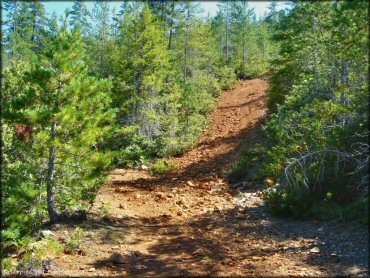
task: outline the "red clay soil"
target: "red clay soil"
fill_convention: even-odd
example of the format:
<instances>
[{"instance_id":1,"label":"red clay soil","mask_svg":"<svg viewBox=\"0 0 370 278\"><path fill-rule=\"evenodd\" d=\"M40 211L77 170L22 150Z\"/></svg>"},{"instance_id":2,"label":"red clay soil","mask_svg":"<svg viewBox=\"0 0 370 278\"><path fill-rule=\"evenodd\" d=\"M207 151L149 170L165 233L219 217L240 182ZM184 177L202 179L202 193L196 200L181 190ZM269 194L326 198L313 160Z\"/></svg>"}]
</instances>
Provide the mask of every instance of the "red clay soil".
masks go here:
<instances>
[{"instance_id":1,"label":"red clay soil","mask_svg":"<svg viewBox=\"0 0 370 278\"><path fill-rule=\"evenodd\" d=\"M267 212L259 191L240 192L233 190L224 178L235 160L242 142L246 148L261 141L261 124L266 116L265 99L267 84L264 80L256 79L240 82L231 90L222 94L213 113L209 127L204 131L196 147L182 156L173 159L177 166L173 172L161 177L151 177L147 170L117 169L111 173L109 182L102 188L87 220L81 224L62 224L54 228L55 238L63 244L78 225L84 229L85 234L78 254L62 254L53 261L53 267L44 275L63 276L197 276L205 275L218 276L308 276L367 275L368 265L368 233L366 227L359 224L319 223L271 217Z\"/></svg>"}]
</instances>

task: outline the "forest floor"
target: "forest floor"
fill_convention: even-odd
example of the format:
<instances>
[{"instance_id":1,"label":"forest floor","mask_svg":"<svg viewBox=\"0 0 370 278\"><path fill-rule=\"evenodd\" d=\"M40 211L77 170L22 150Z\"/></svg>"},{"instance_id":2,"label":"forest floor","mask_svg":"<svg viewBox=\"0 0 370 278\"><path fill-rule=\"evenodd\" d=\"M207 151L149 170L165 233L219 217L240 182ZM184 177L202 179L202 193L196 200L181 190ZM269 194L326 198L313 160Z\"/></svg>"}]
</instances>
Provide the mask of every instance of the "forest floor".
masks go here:
<instances>
[{"instance_id":1,"label":"forest floor","mask_svg":"<svg viewBox=\"0 0 370 278\"><path fill-rule=\"evenodd\" d=\"M251 184L249 190L240 191L229 185L225 178L241 147L248 148L261 141L261 125L266 117L265 96L267 84L264 80L256 79L240 82L232 89L222 94L213 113L209 127L204 131L196 147L182 156L173 159L178 167L172 172L160 177L152 177L147 170L135 169L116 169L111 173L109 182L101 188L87 221L78 224L68 223L58 225L53 229L56 239L63 243L78 225L85 231L79 254L62 254L53 261L52 266L45 275L60 276L196 276L204 275L219 276L336 276L341 275L368 276L368 230L364 225L353 223L300 221L268 215L259 190Z\"/></svg>"}]
</instances>

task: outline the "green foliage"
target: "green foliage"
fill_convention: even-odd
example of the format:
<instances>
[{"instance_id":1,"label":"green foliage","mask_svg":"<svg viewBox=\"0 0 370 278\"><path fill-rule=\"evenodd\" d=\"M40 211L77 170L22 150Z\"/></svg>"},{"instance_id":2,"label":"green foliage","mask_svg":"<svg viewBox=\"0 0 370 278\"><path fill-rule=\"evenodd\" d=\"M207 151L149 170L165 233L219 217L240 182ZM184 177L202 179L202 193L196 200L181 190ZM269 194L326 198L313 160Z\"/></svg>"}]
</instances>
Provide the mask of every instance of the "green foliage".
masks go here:
<instances>
[{"instance_id":1,"label":"green foliage","mask_svg":"<svg viewBox=\"0 0 370 278\"><path fill-rule=\"evenodd\" d=\"M5 275L12 271L13 269L13 261L12 259L8 257L9 258L2 258L1 263L1 273Z\"/></svg>"},{"instance_id":2,"label":"green foliage","mask_svg":"<svg viewBox=\"0 0 370 278\"><path fill-rule=\"evenodd\" d=\"M325 221L336 219L336 220L345 221L360 220L363 224L368 224L369 213L368 208L368 199L367 197L352 201L346 204L339 204L330 198L328 196L330 196L329 192L327 197L320 201L312 197L312 195L307 188L301 188L296 191L288 191L279 187L277 188L270 188L264 191L264 198L268 206L271 213L275 215L282 215L292 217L299 219L303 217L309 218L313 218Z\"/></svg>"},{"instance_id":3,"label":"green foliage","mask_svg":"<svg viewBox=\"0 0 370 278\"><path fill-rule=\"evenodd\" d=\"M102 219L103 218L109 215L109 212L111 207L111 203L105 203L107 204L102 204L104 205L100 207L99 211L99 215Z\"/></svg>"},{"instance_id":4,"label":"green foliage","mask_svg":"<svg viewBox=\"0 0 370 278\"><path fill-rule=\"evenodd\" d=\"M292 216L296 218L299 218L312 216L311 206L313 201L307 188L302 188L297 191L286 191L279 188L271 188L265 191L264 198L268 206L271 213L277 215Z\"/></svg>"},{"instance_id":5,"label":"green foliage","mask_svg":"<svg viewBox=\"0 0 370 278\"><path fill-rule=\"evenodd\" d=\"M221 89L226 90L230 89L233 84L235 83L236 79L236 74L234 73L234 69L226 66L225 66L219 69L219 77Z\"/></svg>"},{"instance_id":6,"label":"green foliage","mask_svg":"<svg viewBox=\"0 0 370 278\"><path fill-rule=\"evenodd\" d=\"M368 60L366 29L358 26L366 26L366 3L342 3L316 2L314 3L295 3L291 11L286 16L281 17L276 29L275 38L280 43L280 57L273 62L275 69L270 78L270 85L268 105L273 113L265 125L265 131L270 143L273 147L267 152L267 160L263 167L266 174L280 180L282 187L275 192L266 195L266 200L273 212L296 216L316 216L325 211L323 218L337 217L343 219L350 219L355 215L364 215L364 210L356 208L367 189L368 170L368 131L365 127L368 123L368 113L366 97L368 87L366 75L367 68L363 62ZM353 51L347 51L349 44L353 46ZM355 17L359 20L355 22L351 20Z\"/></svg>"},{"instance_id":7,"label":"green foliage","mask_svg":"<svg viewBox=\"0 0 370 278\"><path fill-rule=\"evenodd\" d=\"M146 161L145 151L138 145L134 144L131 144L122 151L119 158L119 164L123 164L123 165L131 163L138 165L144 164Z\"/></svg>"},{"instance_id":8,"label":"green foliage","mask_svg":"<svg viewBox=\"0 0 370 278\"><path fill-rule=\"evenodd\" d=\"M58 22L55 14L48 16L45 12L44 3L4 1L5 16L2 57L4 61L2 81L2 173L1 177L3 212L2 247L4 254L24 245L29 235L48 219L54 222L52 210L58 213L66 211L87 208L92 204L99 186L106 180L108 170L111 166L130 164L139 165L157 157L167 157L180 154L195 145L199 135L207 125L209 116L221 91L230 89L238 77L244 78L263 74L275 53L266 22L255 20L253 12L246 3L227 4L228 14L213 18L203 18L198 4L188 1L159 3L125 2L118 14L112 13L108 3L97 2L91 12L82 1L75 1L71 10L65 12L65 17ZM159 174L170 170L173 166L169 160L159 160L154 166L154 174ZM225 25L230 33L229 44L229 57L225 60L224 33ZM19 126L27 127L29 134L17 134ZM26 254L24 266L35 260ZM55 203L48 202L54 197Z\"/></svg>"},{"instance_id":9,"label":"green foliage","mask_svg":"<svg viewBox=\"0 0 370 278\"><path fill-rule=\"evenodd\" d=\"M175 165L173 161L169 159L159 159L153 164L151 164L150 168L151 172L150 170L151 175L161 175L167 173L171 171L175 168Z\"/></svg>"},{"instance_id":10,"label":"green foliage","mask_svg":"<svg viewBox=\"0 0 370 278\"><path fill-rule=\"evenodd\" d=\"M111 86L110 80L100 80L87 74L87 69L83 62L84 56L83 46L79 32L68 32L63 25L46 52L35 61L16 61L4 70L4 77L2 85L2 115L4 120L3 147L4 160L2 177L5 231L8 231L8 239L12 244L32 229L37 228L46 215L47 200L46 185L51 183L55 193L56 207L59 211L70 209L82 208L92 202L99 186L105 179L104 170L108 168L112 157L108 151L102 152L97 151L96 147L104 137L108 124L114 119L115 111L109 107L110 103L109 93ZM32 130L32 136L27 137L22 141L15 134L15 128L18 123L29 126ZM52 177L48 174L50 163L54 165ZM52 148L56 156L51 160L49 153ZM56 126L54 132L51 126Z\"/></svg>"},{"instance_id":11,"label":"green foliage","mask_svg":"<svg viewBox=\"0 0 370 278\"><path fill-rule=\"evenodd\" d=\"M85 235L85 233L83 229L79 227L77 227L65 245L64 252L72 254L80 249L80 246Z\"/></svg>"},{"instance_id":12,"label":"green foliage","mask_svg":"<svg viewBox=\"0 0 370 278\"><path fill-rule=\"evenodd\" d=\"M265 177L264 170L262 166L266 159L266 155L267 149L261 144L241 151L238 159L234 166L232 167L230 172L228 178L231 183L236 183L242 181L247 181L247 180L259 183Z\"/></svg>"},{"instance_id":13,"label":"green foliage","mask_svg":"<svg viewBox=\"0 0 370 278\"><path fill-rule=\"evenodd\" d=\"M53 259L55 257L60 255L62 251L62 249L57 242L52 239L48 238L47 238L32 244L32 250L36 259L40 261L45 260Z\"/></svg>"},{"instance_id":14,"label":"green foliage","mask_svg":"<svg viewBox=\"0 0 370 278\"><path fill-rule=\"evenodd\" d=\"M258 60L258 59L251 58L250 62L246 64L241 64L237 65L236 70L236 76L240 79L247 79L264 77L266 75L269 68L269 63L265 62L264 63L259 61Z\"/></svg>"}]
</instances>

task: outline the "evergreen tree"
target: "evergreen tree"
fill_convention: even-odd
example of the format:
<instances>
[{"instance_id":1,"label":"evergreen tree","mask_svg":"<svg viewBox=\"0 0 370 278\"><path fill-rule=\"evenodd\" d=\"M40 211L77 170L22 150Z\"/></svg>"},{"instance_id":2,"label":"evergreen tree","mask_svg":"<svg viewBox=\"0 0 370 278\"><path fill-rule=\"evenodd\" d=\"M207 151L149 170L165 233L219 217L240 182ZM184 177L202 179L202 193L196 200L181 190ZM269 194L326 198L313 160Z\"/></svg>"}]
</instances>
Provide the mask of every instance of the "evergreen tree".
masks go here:
<instances>
[{"instance_id":1,"label":"evergreen tree","mask_svg":"<svg viewBox=\"0 0 370 278\"><path fill-rule=\"evenodd\" d=\"M90 34L87 40L89 57L88 61L90 62L90 69L94 74L98 73L101 77L108 77L110 73L110 65L111 63L110 56L113 51L113 44L111 36L111 31L110 29L111 21L109 3L104 1L98 1L94 3L94 7L90 16L93 25L90 30Z\"/></svg>"},{"instance_id":2,"label":"evergreen tree","mask_svg":"<svg viewBox=\"0 0 370 278\"><path fill-rule=\"evenodd\" d=\"M4 9L7 13L7 20L4 22L5 32L3 39L7 52L11 59L35 59L36 54L40 52L43 45L43 37L45 34L44 27L46 24L46 19L44 5L38 1L28 2L4 1Z\"/></svg>"},{"instance_id":3,"label":"evergreen tree","mask_svg":"<svg viewBox=\"0 0 370 278\"><path fill-rule=\"evenodd\" d=\"M70 18L71 18L69 22L71 27L74 29L80 29L82 35L87 35L91 26L88 20L90 16L85 3L81 0L76 0L78 1L75 1L72 7L72 11L70 13Z\"/></svg>"},{"instance_id":4,"label":"evergreen tree","mask_svg":"<svg viewBox=\"0 0 370 278\"><path fill-rule=\"evenodd\" d=\"M83 47L79 31L68 32L64 25L59 32L48 53L39 62L33 63L26 62L18 64L15 63L4 72L3 95L2 104L4 121L7 126L11 126L16 123L21 123L32 127L34 137L30 143L32 150L31 157L36 163L21 162L36 168L36 173L42 176L31 176L27 178L28 184L37 183L39 187L45 188L48 212L51 222L59 221L58 207L60 210L83 205L80 200L92 201L95 192L102 179L101 171L110 163L107 155L97 151L93 148L101 139L114 115L114 111L109 108L110 103L109 92L111 86L110 81L97 79L87 75L87 69L83 61ZM11 190L11 181L15 179L10 172L6 177L4 189L5 195ZM16 162L8 155L7 168ZM29 147L22 144L20 152L25 152ZM12 150L5 149L5 153Z\"/></svg>"}]
</instances>

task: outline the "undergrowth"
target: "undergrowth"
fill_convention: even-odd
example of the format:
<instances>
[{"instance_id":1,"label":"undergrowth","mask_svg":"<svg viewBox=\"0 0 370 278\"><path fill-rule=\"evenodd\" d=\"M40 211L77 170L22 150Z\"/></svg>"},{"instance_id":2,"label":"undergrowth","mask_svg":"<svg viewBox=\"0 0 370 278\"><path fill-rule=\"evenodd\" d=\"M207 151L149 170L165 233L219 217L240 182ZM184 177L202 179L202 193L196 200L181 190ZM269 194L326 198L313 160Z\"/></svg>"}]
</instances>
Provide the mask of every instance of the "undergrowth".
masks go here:
<instances>
[{"instance_id":1,"label":"undergrowth","mask_svg":"<svg viewBox=\"0 0 370 278\"><path fill-rule=\"evenodd\" d=\"M164 159L158 159L155 163L151 165L151 169L150 171L151 175L155 176L156 175L161 175L169 172L175 169L175 164L172 160L163 158Z\"/></svg>"},{"instance_id":2,"label":"undergrowth","mask_svg":"<svg viewBox=\"0 0 370 278\"><path fill-rule=\"evenodd\" d=\"M267 146L268 142L264 142L249 149L242 150L238 160L232 168L229 174L228 178L231 183L237 183L243 181L253 182L256 186L260 186L265 188L263 196L269 210L272 215L277 215L299 219L314 219L322 221L328 221L332 220L347 221L357 220L368 225L369 217L369 213L368 209L369 203L367 195L362 195L355 192L351 184L355 184L355 180L347 174L336 173L334 166L329 167L333 162L326 158L326 173L321 176L319 180L319 184L306 186L303 183L303 175L298 171L294 173L294 178L297 183L295 187L288 185L286 180L282 179L282 170L280 170L280 176L276 176L276 171L280 166L276 165ZM318 162L315 161L310 164L306 173L310 180L317 180ZM273 177L273 179L285 183L285 186L278 184L272 187L267 187L263 185L263 181L268 177ZM346 168L346 172L350 171Z\"/></svg>"}]
</instances>

